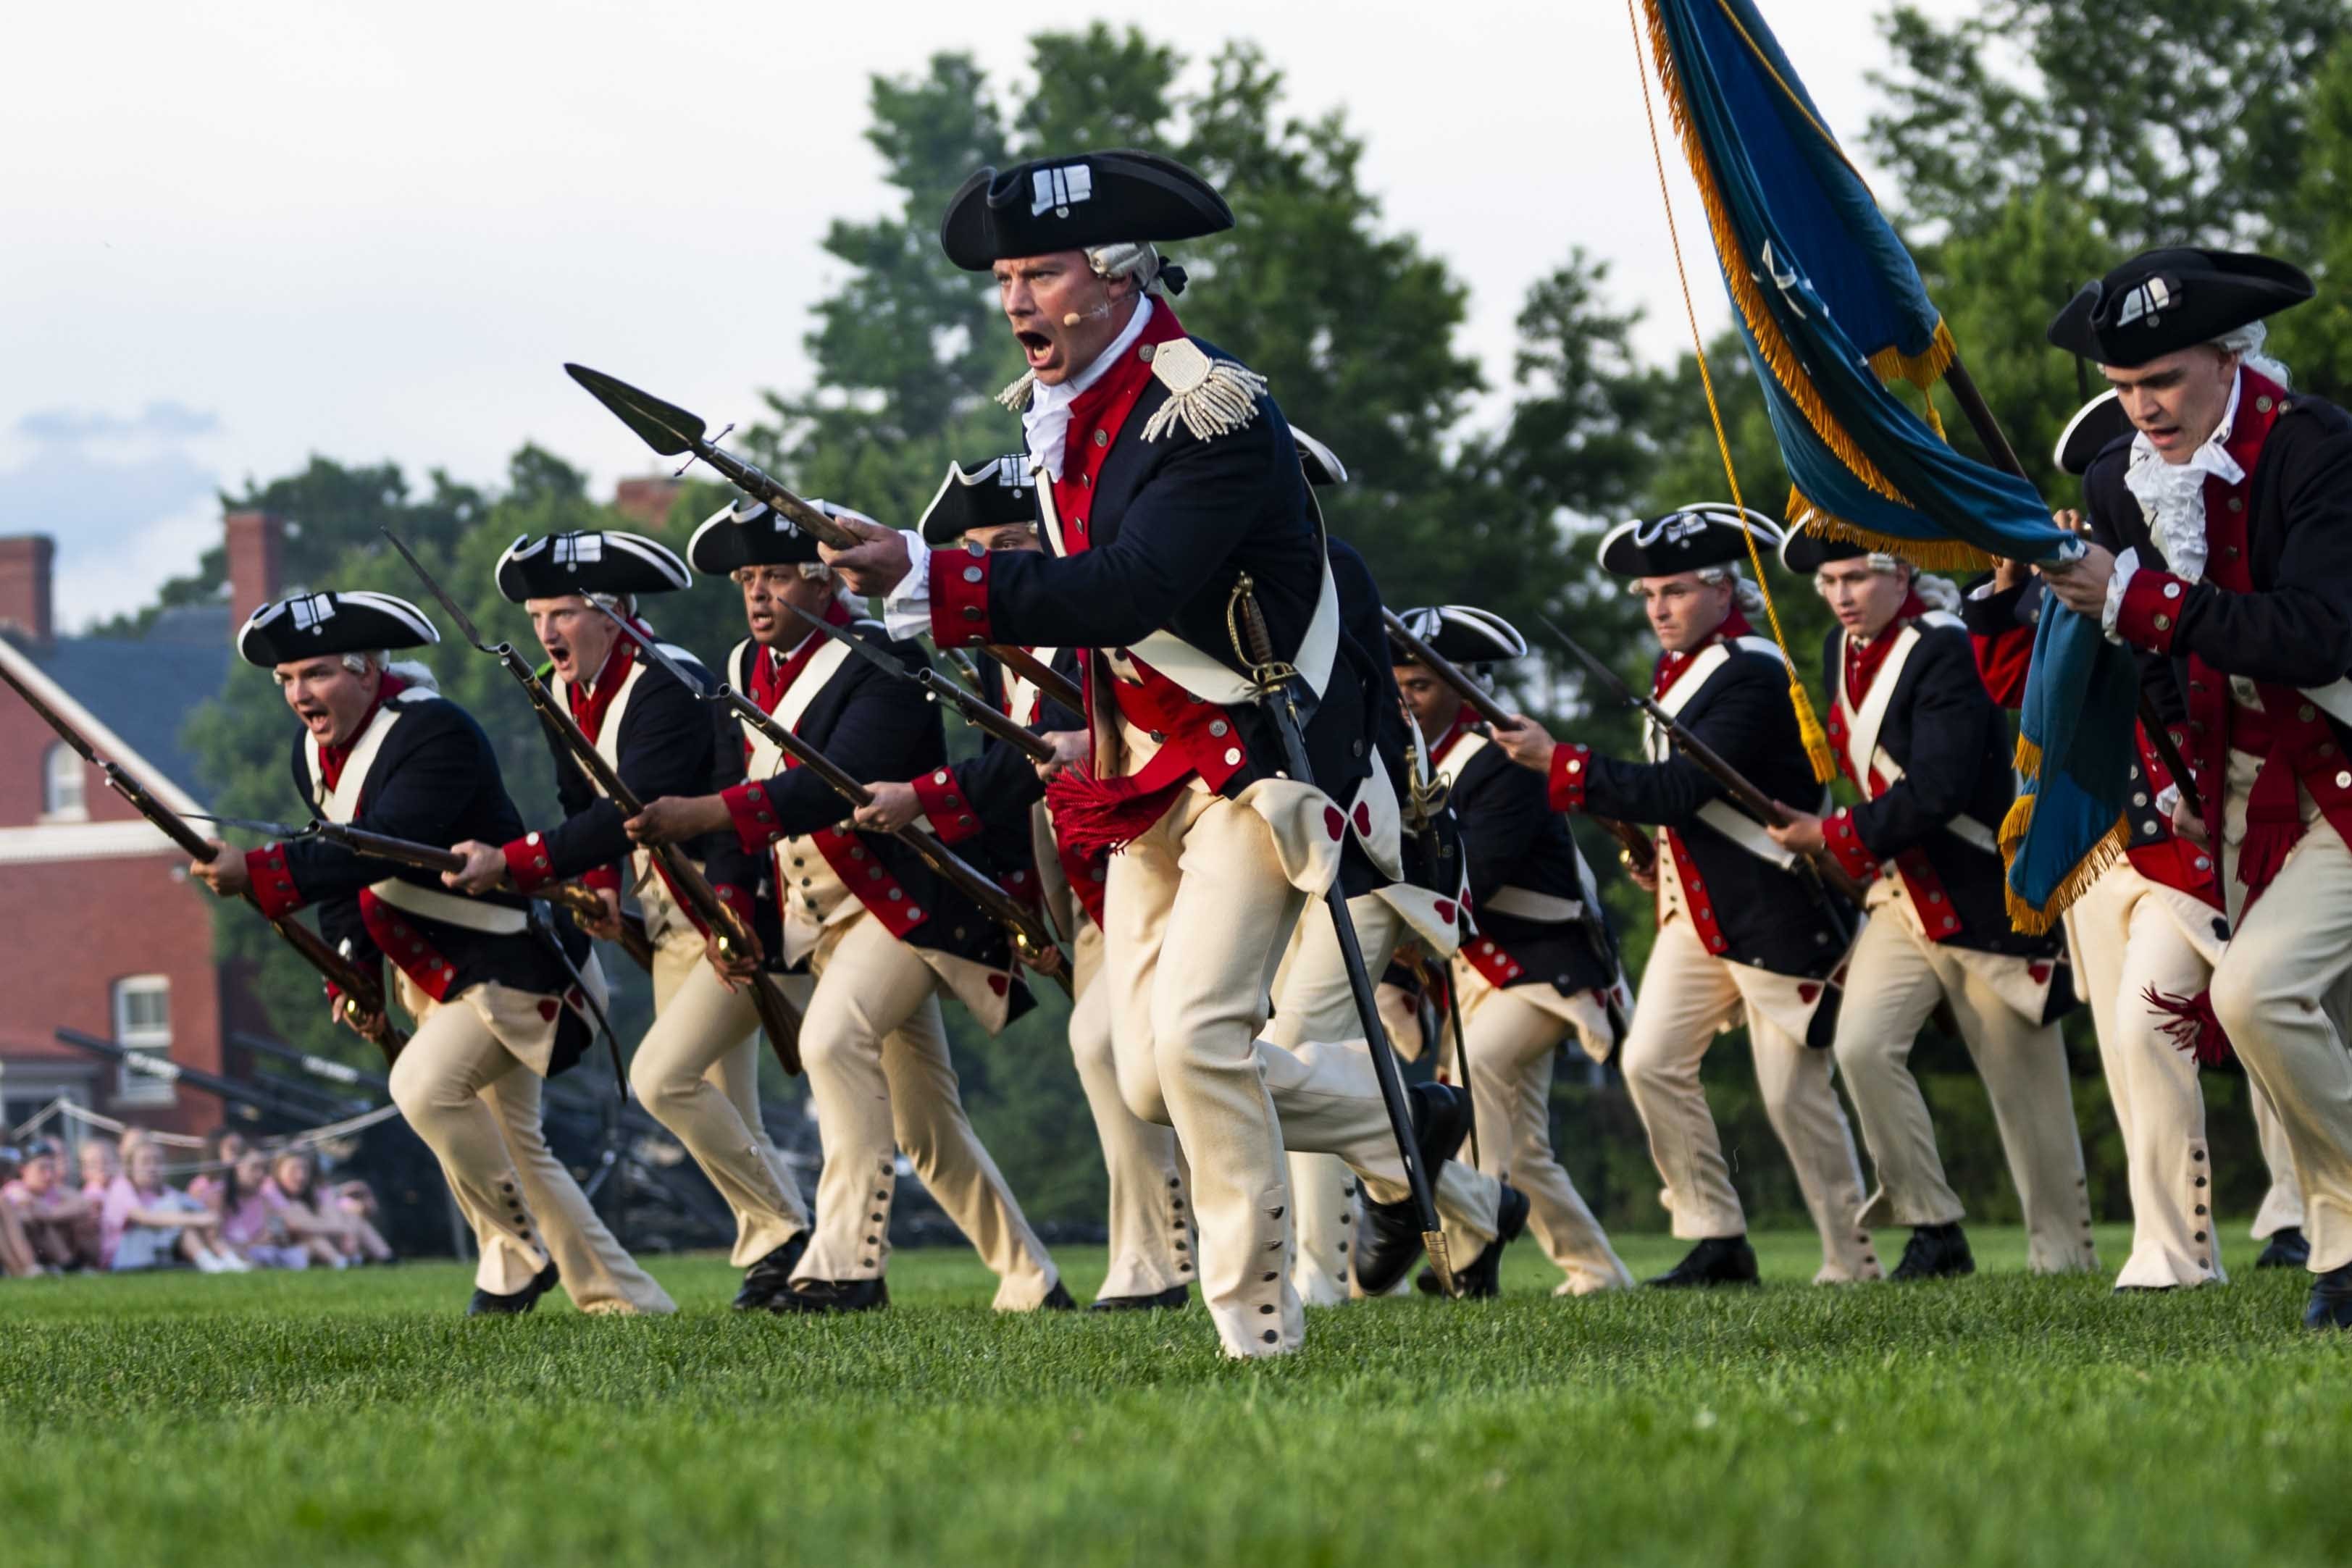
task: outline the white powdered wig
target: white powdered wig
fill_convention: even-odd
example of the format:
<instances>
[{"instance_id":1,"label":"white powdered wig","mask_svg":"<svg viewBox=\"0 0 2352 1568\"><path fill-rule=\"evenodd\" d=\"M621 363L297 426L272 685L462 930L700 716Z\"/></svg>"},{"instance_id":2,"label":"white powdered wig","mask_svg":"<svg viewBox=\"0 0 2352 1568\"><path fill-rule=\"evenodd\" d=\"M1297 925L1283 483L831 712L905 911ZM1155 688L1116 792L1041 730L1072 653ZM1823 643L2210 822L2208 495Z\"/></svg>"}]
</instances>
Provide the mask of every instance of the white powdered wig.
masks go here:
<instances>
[{"instance_id":1,"label":"white powdered wig","mask_svg":"<svg viewBox=\"0 0 2352 1568\"><path fill-rule=\"evenodd\" d=\"M1763 608L1763 596L1759 585L1746 579L1737 563L1725 563L1696 570L1696 574L1701 581L1717 585L1727 583L1733 587L1735 603L1743 614L1759 613Z\"/></svg>"},{"instance_id":2,"label":"white powdered wig","mask_svg":"<svg viewBox=\"0 0 2352 1568\"><path fill-rule=\"evenodd\" d=\"M428 665L414 660L393 661L387 650L364 653L346 653L340 657L345 668L355 674L363 674L372 667L398 676L414 687L422 687L438 694L437 678Z\"/></svg>"},{"instance_id":3,"label":"white powdered wig","mask_svg":"<svg viewBox=\"0 0 2352 1568\"><path fill-rule=\"evenodd\" d=\"M1962 602L1962 593L1955 583L1944 577L1916 573L1912 584L1912 590L1929 611L1955 614L1959 612Z\"/></svg>"},{"instance_id":4,"label":"white powdered wig","mask_svg":"<svg viewBox=\"0 0 2352 1568\"><path fill-rule=\"evenodd\" d=\"M1091 271L1107 280L1121 277L1134 277L1140 293L1163 295L1163 260L1153 246L1146 242L1116 242L1090 248L1085 252Z\"/></svg>"},{"instance_id":5,"label":"white powdered wig","mask_svg":"<svg viewBox=\"0 0 2352 1568\"><path fill-rule=\"evenodd\" d=\"M2258 319L2231 330L2213 340L2212 346L2239 358L2242 363L2284 388L2292 387L2291 371L2282 361L2262 352L2267 338L2267 323Z\"/></svg>"}]
</instances>

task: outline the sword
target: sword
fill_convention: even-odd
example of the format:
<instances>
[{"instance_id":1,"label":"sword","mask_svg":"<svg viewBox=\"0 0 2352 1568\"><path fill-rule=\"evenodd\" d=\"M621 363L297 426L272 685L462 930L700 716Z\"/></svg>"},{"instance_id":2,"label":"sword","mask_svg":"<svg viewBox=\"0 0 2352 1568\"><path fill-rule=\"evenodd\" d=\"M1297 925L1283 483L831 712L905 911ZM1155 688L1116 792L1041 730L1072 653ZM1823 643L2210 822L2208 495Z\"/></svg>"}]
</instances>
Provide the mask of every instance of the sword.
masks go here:
<instances>
[{"instance_id":1,"label":"sword","mask_svg":"<svg viewBox=\"0 0 2352 1568\"><path fill-rule=\"evenodd\" d=\"M509 643L486 643L467 614L422 565L405 544L387 528L383 534L477 651L493 656L524 688L532 705L605 796L628 817L641 813L642 803L585 737L563 704L555 701L543 682ZM718 895L699 868L676 845L651 846L650 858L705 929L712 934L722 955L756 954L758 942L749 925ZM763 1031L788 1075L800 1073L798 1013L762 976L753 976L751 995ZM661 664L690 692L699 692L699 685L664 655Z\"/></svg>"},{"instance_id":2,"label":"sword","mask_svg":"<svg viewBox=\"0 0 2352 1568\"><path fill-rule=\"evenodd\" d=\"M912 670L872 644L794 604L787 607L792 612L812 628L836 642L894 679L920 685L933 701L943 701L977 727L1023 751L1034 761L1050 762L1056 757L1053 746L959 684L946 679L928 664Z\"/></svg>"},{"instance_id":3,"label":"sword","mask_svg":"<svg viewBox=\"0 0 2352 1568\"><path fill-rule=\"evenodd\" d=\"M1006 931L1022 963L1055 979L1068 995L1072 992L1068 963L1046 925L994 882L922 829L909 822L890 834L908 846L944 881L962 894ZM657 665L670 672L707 702L727 706L781 749L788 753L855 807L871 803L871 792L817 748L776 721L760 705L724 684L706 694L650 639L621 617L611 616L616 625Z\"/></svg>"},{"instance_id":4,"label":"sword","mask_svg":"<svg viewBox=\"0 0 2352 1568\"><path fill-rule=\"evenodd\" d=\"M866 543L859 535L805 501L763 470L727 451L708 436L708 424L698 416L607 374L576 363L566 362L564 371L657 453L667 457L688 455L709 465L742 493L767 505L821 542L842 550ZM1066 707L1086 711L1076 687L1020 649L991 644L985 650Z\"/></svg>"},{"instance_id":5,"label":"sword","mask_svg":"<svg viewBox=\"0 0 2352 1568\"><path fill-rule=\"evenodd\" d=\"M1344 967L1422 1229L1425 1251L1445 1295L1454 1295L1456 1288L1443 1229L1434 1207L1430 1173L1423 1168L1412 1129L1403 1082L1383 1026L1360 941L1336 877L1324 894ZM1275 657L1270 633L1254 595L1252 577L1244 571L1236 578L1229 608L1240 654L1250 665L1264 705L1280 738L1289 777L1312 785L1314 778L1304 741L1304 722L1298 707L1299 677L1295 668Z\"/></svg>"}]
</instances>

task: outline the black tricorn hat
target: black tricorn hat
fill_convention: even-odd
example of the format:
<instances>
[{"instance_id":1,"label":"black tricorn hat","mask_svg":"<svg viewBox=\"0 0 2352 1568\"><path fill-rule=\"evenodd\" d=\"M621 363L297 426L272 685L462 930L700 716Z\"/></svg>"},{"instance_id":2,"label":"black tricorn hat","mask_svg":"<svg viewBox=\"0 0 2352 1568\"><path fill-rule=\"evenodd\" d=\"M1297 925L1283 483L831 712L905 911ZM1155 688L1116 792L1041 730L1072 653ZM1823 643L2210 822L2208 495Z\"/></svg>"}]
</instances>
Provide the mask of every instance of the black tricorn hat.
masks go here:
<instances>
[{"instance_id":1,"label":"black tricorn hat","mask_svg":"<svg viewBox=\"0 0 2352 1568\"><path fill-rule=\"evenodd\" d=\"M2115 390L2109 390L2088 402L2072 416L2057 440L2053 457L2062 471L2077 477L2085 474L2093 459L2114 440L2134 434L2134 427Z\"/></svg>"},{"instance_id":2,"label":"black tricorn hat","mask_svg":"<svg viewBox=\"0 0 2352 1568\"><path fill-rule=\"evenodd\" d=\"M1322 486L1345 483L1349 476L1345 465L1332 449L1307 433L1293 424L1291 432L1305 476L1310 486Z\"/></svg>"},{"instance_id":3,"label":"black tricorn hat","mask_svg":"<svg viewBox=\"0 0 2352 1568\"><path fill-rule=\"evenodd\" d=\"M941 486L919 520L919 531L926 542L934 545L952 545L970 530L1018 524L1035 524L1040 517L1035 483L1026 455L1013 454L992 459L967 472L959 463L951 463Z\"/></svg>"},{"instance_id":4,"label":"black tricorn hat","mask_svg":"<svg viewBox=\"0 0 2352 1568\"><path fill-rule=\"evenodd\" d=\"M1030 161L1001 172L985 166L966 180L950 197L939 232L942 247L951 263L967 271L988 271L996 261L1124 242L1166 242L1207 235L1234 226L1234 214L1217 192L1192 170L1162 155L1134 150L1112 150Z\"/></svg>"},{"instance_id":5,"label":"black tricorn hat","mask_svg":"<svg viewBox=\"0 0 2352 1568\"><path fill-rule=\"evenodd\" d=\"M1826 538L1797 528L1789 530L1779 552L1783 566L1798 575L1810 577L1829 562L1869 557L1875 560L1898 560L1904 558L1847 540Z\"/></svg>"},{"instance_id":6,"label":"black tricorn hat","mask_svg":"<svg viewBox=\"0 0 2352 1568\"><path fill-rule=\"evenodd\" d=\"M2295 266L2257 254L2170 246L2140 253L2077 292L2049 325L2050 342L2102 364L2127 369L2197 345L2312 298L2312 279Z\"/></svg>"},{"instance_id":7,"label":"black tricorn hat","mask_svg":"<svg viewBox=\"0 0 2352 1568\"><path fill-rule=\"evenodd\" d=\"M500 557L496 569L495 580L502 596L513 602L577 594L636 595L680 591L691 585L691 573L675 551L650 538L620 530L571 530L538 537L520 536Z\"/></svg>"},{"instance_id":8,"label":"black tricorn hat","mask_svg":"<svg viewBox=\"0 0 2352 1568\"><path fill-rule=\"evenodd\" d=\"M1721 504L1701 502L1652 518L1629 520L1607 531L1596 550L1600 566L1613 575L1628 578L1661 577L1747 559L1747 532L1755 532L1760 552L1778 548L1783 542L1780 528L1760 514Z\"/></svg>"},{"instance_id":9,"label":"black tricorn hat","mask_svg":"<svg viewBox=\"0 0 2352 1568\"><path fill-rule=\"evenodd\" d=\"M1440 656L1458 665L1474 665L1506 661L1524 656L1529 649L1525 639L1510 623L1493 612L1472 606L1449 604L1404 611L1399 615L1408 630ZM1397 652L1398 662L1405 662L1401 651Z\"/></svg>"},{"instance_id":10,"label":"black tricorn hat","mask_svg":"<svg viewBox=\"0 0 2352 1568\"><path fill-rule=\"evenodd\" d=\"M688 540L688 558L695 570L712 576L727 576L742 566L810 564L820 560L816 539L764 503L745 497L717 512L700 525Z\"/></svg>"},{"instance_id":11,"label":"black tricorn hat","mask_svg":"<svg viewBox=\"0 0 2352 1568\"><path fill-rule=\"evenodd\" d=\"M245 661L262 668L329 654L385 651L432 644L440 641L436 627L415 605L392 595L372 591L334 592L299 593L259 606L237 632L234 645Z\"/></svg>"}]
</instances>

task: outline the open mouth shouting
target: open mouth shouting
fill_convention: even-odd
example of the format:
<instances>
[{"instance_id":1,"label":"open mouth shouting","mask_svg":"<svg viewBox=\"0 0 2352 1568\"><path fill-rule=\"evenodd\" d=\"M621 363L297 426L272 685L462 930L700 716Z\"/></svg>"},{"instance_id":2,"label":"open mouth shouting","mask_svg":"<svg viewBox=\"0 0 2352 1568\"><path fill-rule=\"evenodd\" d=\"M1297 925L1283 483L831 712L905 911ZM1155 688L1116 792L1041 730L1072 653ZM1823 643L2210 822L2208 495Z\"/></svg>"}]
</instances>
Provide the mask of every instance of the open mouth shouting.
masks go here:
<instances>
[{"instance_id":1,"label":"open mouth shouting","mask_svg":"<svg viewBox=\"0 0 2352 1568\"><path fill-rule=\"evenodd\" d=\"M1061 355L1060 345L1049 332L1034 328L1017 329L1013 335L1024 353L1026 367L1042 377L1060 365Z\"/></svg>"}]
</instances>

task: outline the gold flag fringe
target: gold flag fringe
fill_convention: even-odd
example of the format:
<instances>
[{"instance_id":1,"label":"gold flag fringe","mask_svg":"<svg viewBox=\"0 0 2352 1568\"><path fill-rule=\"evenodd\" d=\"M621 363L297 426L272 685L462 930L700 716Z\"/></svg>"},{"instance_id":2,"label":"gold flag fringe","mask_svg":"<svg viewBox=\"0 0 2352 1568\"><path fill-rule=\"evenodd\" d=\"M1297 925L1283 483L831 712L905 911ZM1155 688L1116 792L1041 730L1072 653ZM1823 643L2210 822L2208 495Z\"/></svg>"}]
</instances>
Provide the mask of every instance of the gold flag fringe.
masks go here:
<instances>
[{"instance_id":1,"label":"gold flag fringe","mask_svg":"<svg viewBox=\"0 0 2352 1568\"><path fill-rule=\"evenodd\" d=\"M2004 895L2008 915L2014 929L2026 935L2042 936L2059 924L2064 913L2110 867L2127 853L2132 831L2128 817L2121 817L2061 882L2045 905L2037 907L2020 896L2007 876L2030 827L2037 796L2021 789L2002 819L1997 836L2004 868ZM2014 765L2021 782L2039 781L2042 759L2040 747L2021 735L2014 752Z\"/></svg>"},{"instance_id":2,"label":"gold flag fringe","mask_svg":"<svg viewBox=\"0 0 2352 1568\"><path fill-rule=\"evenodd\" d=\"M1820 538L1856 545L1874 551L1899 556L1924 570L1958 572L1990 570L1994 559L1965 541L1955 539L1915 539L1888 534L1850 522L1822 508L1792 485L1785 515L1791 526Z\"/></svg>"},{"instance_id":3,"label":"gold flag fringe","mask_svg":"<svg viewBox=\"0 0 2352 1568\"><path fill-rule=\"evenodd\" d=\"M1958 357L1958 348L1947 324L1939 319L1927 350L1916 355L1906 354L1892 344L1868 356L1869 366L1884 383L1900 379L1925 392L1942 378Z\"/></svg>"}]
</instances>

